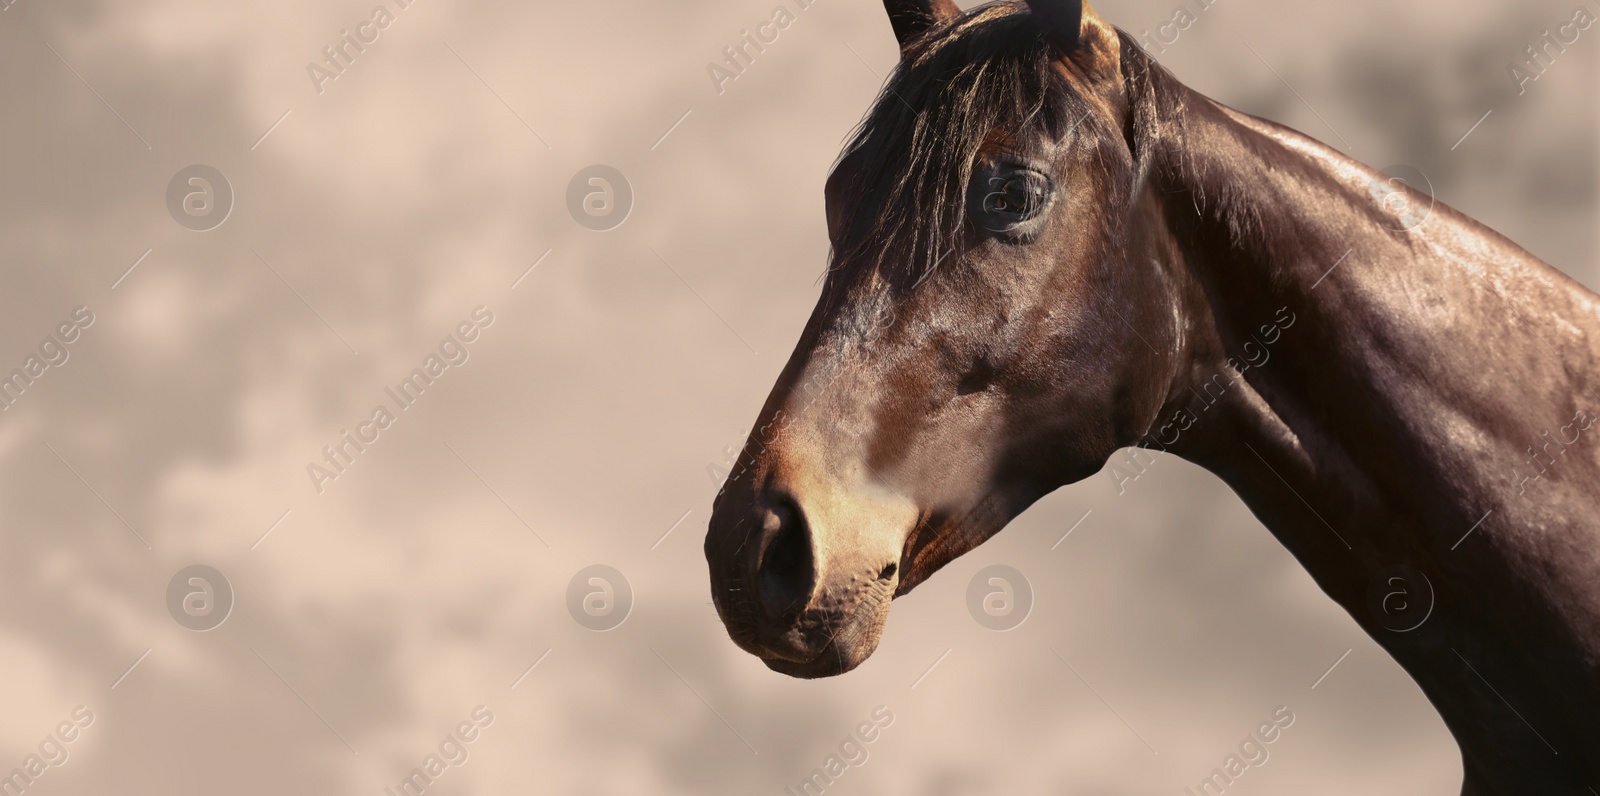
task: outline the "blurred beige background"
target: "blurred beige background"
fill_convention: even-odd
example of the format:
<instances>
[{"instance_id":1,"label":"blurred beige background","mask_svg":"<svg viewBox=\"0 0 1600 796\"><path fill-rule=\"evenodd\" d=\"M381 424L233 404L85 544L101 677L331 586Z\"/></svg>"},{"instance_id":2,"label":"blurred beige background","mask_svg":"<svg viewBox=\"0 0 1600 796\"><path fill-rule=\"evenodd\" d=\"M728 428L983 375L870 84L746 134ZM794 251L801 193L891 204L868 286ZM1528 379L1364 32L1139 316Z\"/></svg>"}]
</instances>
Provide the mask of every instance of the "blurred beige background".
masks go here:
<instances>
[{"instance_id":1,"label":"blurred beige background","mask_svg":"<svg viewBox=\"0 0 1600 796\"><path fill-rule=\"evenodd\" d=\"M1058 492L896 605L880 651L848 677L806 683L778 676L732 645L711 610L700 543L725 449L741 442L815 300L827 250L820 192L829 165L897 58L883 10L875 0L817 0L720 95L706 71L779 1L526 3L462 0L242 3L9 0L0 13L0 275L0 373L18 367L81 305L95 318L0 420L0 774L52 755L27 794L384 793L474 714L492 717L428 794L779 794L798 783L882 704L895 719L828 794L1182 794L1282 704L1297 720L1229 794L1456 794L1461 777L1457 751L1420 691L1209 474L1166 457L1120 496L1107 473ZM1190 85L1238 108L1289 123L1378 167L1405 163L1426 173L1436 194L1596 287L1600 28L1588 31L1520 96L1507 68L1547 29L1572 19L1574 1L1288 3L1218 0L1159 57ZM1015 565L1032 583L1036 602L1023 626L1001 634L981 628L966 611L967 581L987 564ZM567 181L591 163L620 169L635 193L627 222L603 234L578 226L566 205ZM635 595L626 623L599 634L568 613L567 582L592 563L621 570ZM235 192L225 222L203 233L180 226L165 200L170 180L191 163L215 167ZM184 628L167 606L168 581L193 563L216 568L235 593L226 621L206 633ZM412 407L400 412L386 394L482 305L495 319ZM306 468L383 403L397 418L319 495ZM307 69L382 2L394 19L320 95ZM1177 0L1104 0L1099 11L1136 35L1171 20ZM38 748L82 704L94 717L69 743Z\"/></svg>"}]
</instances>

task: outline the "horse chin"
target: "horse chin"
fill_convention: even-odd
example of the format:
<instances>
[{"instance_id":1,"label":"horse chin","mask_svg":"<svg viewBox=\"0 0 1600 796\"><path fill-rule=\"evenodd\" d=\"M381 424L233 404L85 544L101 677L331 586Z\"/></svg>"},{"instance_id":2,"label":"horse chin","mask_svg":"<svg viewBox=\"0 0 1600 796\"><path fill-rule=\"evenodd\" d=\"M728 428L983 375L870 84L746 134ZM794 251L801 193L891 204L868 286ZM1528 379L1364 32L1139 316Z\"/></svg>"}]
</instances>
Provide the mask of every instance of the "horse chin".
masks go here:
<instances>
[{"instance_id":1,"label":"horse chin","mask_svg":"<svg viewBox=\"0 0 1600 796\"><path fill-rule=\"evenodd\" d=\"M827 645L816 658L806 662L797 662L776 658L762 658L763 663L770 669L778 673L801 679L816 679L841 675L854 669L867 659L875 650L878 644L879 636L875 633L871 638L852 645L842 645L836 641Z\"/></svg>"},{"instance_id":2,"label":"horse chin","mask_svg":"<svg viewBox=\"0 0 1600 796\"><path fill-rule=\"evenodd\" d=\"M761 655L763 662L774 671L797 678L812 679L841 675L854 669L866 660L876 650L887 622L895 588L893 577L880 581L844 622L833 630L826 645L808 660L799 661L770 655Z\"/></svg>"}]
</instances>

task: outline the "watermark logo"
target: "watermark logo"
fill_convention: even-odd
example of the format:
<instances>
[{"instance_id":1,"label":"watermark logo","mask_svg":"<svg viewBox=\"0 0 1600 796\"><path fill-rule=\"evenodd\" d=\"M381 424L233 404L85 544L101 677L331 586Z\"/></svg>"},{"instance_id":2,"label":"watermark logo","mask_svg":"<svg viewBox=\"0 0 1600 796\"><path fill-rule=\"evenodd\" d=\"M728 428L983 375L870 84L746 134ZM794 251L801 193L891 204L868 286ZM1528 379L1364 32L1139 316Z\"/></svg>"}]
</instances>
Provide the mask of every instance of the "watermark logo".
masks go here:
<instances>
[{"instance_id":1,"label":"watermark logo","mask_svg":"<svg viewBox=\"0 0 1600 796\"><path fill-rule=\"evenodd\" d=\"M305 70L319 96L325 92L327 83L344 75L355 63L358 56L364 54L369 46L375 44L383 32L391 26L399 13L411 7L416 0L388 0L397 8L393 12L384 4L375 5L367 17L356 25L353 33L349 28L342 29L335 45L324 46L321 52L322 62L311 61L306 64Z\"/></svg>"},{"instance_id":2,"label":"watermark logo","mask_svg":"<svg viewBox=\"0 0 1600 796\"><path fill-rule=\"evenodd\" d=\"M1168 47L1177 43L1182 33L1192 27L1204 12L1209 10L1215 5L1217 0L1194 0L1199 11L1192 11L1186 6L1181 4L1174 8L1169 20L1158 26L1155 31L1145 30L1139 40L1149 51L1153 51L1157 54L1165 54Z\"/></svg>"},{"instance_id":3,"label":"watermark logo","mask_svg":"<svg viewBox=\"0 0 1600 796\"><path fill-rule=\"evenodd\" d=\"M379 403L370 411L368 419L355 425L354 431L342 428L338 439L330 445L324 446L322 462L307 462L306 472L318 496L324 494L327 484L338 479L352 467L358 456L380 440L382 432L388 429L449 371L463 367L470 359L470 345L480 339L481 331L491 326L495 319L494 313L484 305L476 306L470 316L457 324L438 345L435 352L428 353L420 365L395 384L384 388L384 394L393 404L393 411L387 404Z\"/></svg>"},{"instance_id":4,"label":"watermark logo","mask_svg":"<svg viewBox=\"0 0 1600 796\"><path fill-rule=\"evenodd\" d=\"M853 733L847 735L837 746L837 752L830 752L819 767L813 769L798 787L786 786L784 792L785 796L819 796L830 788L850 769L864 766L869 758L868 746L880 738L882 730L894 722L895 716L886 706L880 705L874 709L869 720L860 722Z\"/></svg>"},{"instance_id":5,"label":"watermark logo","mask_svg":"<svg viewBox=\"0 0 1600 796\"><path fill-rule=\"evenodd\" d=\"M166 593L166 601L169 612L179 624L191 630L201 632L212 630L221 625L229 616L234 603L234 596L231 584L221 572L207 565L195 564L181 569L169 582Z\"/></svg>"},{"instance_id":6,"label":"watermark logo","mask_svg":"<svg viewBox=\"0 0 1600 796\"><path fill-rule=\"evenodd\" d=\"M757 25L753 34L747 29L741 31L742 35L737 44L724 47L722 51L723 63L707 63L706 71L718 95L725 93L725 83L739 78L755 61L758 55L765 52L765 45L776 42L782 31L788 29L795 20L795 15L780 4L773 12L772 18Z\"/></svg>"},{"instance_id":7,"label":"watermark logo","mask_svg":"<svg viewBox=\"0 0 1600 796\"><path fill-rule=\"evenodd\" d=\"M1559 460L1573 446L1579 441L1583 433L1589 430L1595 422L1596 416L1579 407L1569 423L1561 426L1553 437L1549 429L1542 429L1540 434L1541 446L1536 450L1532 445L1527 448L1529 455L1527 463L1533 475L1524 476L1520 467L1513 469L1513 477L1518 485L1518 496L1526 494L1529 483L1540 480Z\"/></svg>"},{"instance_id":8,"label":"watermark logo","mask_svg":"<svg viewBox=\"0 0 1600 796\"><path fill-rule=\"evenodd\" d=\"M166 202L170 215L180 225L193 231L208 231L218 227L228 219L234 203L234 194L230 183L220 171L208 165L197 164L185 167L176 173L169 183L166 194Z\"/></svg>"},{"instance_id":9,"label":"watermark logo","mask_svg":"<svg viewBox=\"0 0 1600 796\"><path fill-rule=\"evenodd\" d=\"M1150 452L1164 453L1213 406L1217 405L1234 385L1241 381L1248 370L1263 367L1271 361L1271 347L1282 339L1282 333L1297 323L1297 316L1285 305L1277 310L1270 324L1261 324L1255 332L1247 332L1240 354L1228 356L1221 371L1191 389L1197 400L1186 407L1177 409L1164 424L1138 442L1136 447L1126 448L1120 461L1110 461L1105 471L1115 483L1119 496L1127 493L1128 485L1140 479L1158 459Z\"/></svg>"},{"instance_id":10,"label":"watermark logo","mask_svg":"<svg viewBox=\"0 0 1600 796\"><path fill-rule=\"evenodd\" d=\"M758 56L766 52L766 47L775 43L783 32L797 20L797 14L781 3L774 8L769 18L756 25L754 31L747 29L741 30L741 36L735 44L724 47L721 52L723 59L721 63L709 62L706 66L706 72L717 94L725 94L727 82L740 78L757 60ZM817 0L792 0L799 11L804 12L813 6Z\"/></svg>"},{"instance_id":11,"label":"watermark logo","mask_svg":"<svg viewBox=\"0 0 1600 796\"><path fill-rule=\"evenodd\" d=\"M68 319L61 322L38 345L35 353L31 353L24 359L22 366L0 376L0 411L7 410L50 369L62 367L70 358L69 346L79 340L83 330L92 326L95 321L94 313L86 306L81 305L76 308Z\"/></svg>"},{"instance_id":12,"label":"watermark logo","mask_svg":"<svg viewBox=\"0 0 1600 796\"><path fill-rule=\"evenodd\" d=\"M1368 607L1373 618L1385 629L1399 633L1410 632L1422 626L1431 615L1435 604L1434 590L1428 578L1421 572L1408 566L1400 565L1386 568L1377 573L1368 587Z\"/></svg>"},{"instance_id":13,"label":"watermark logo","mask_svg":"<svg viewBox=\"0 0 1600 796\"><path fill-rule=\"evenodd\" d=\"M70 757L69 746L81 737L81 731L94 723L95 715L84 705L77 705L69 715L68 719L60 722L53 733L46 735L38 744L36 753L27 753L19 766L4 774L0 774L0 791L9 796L20 796L36 784L49 769L62 767Z\"/></svg>"},{"instance_id":14,"label":"watermark logo","mask_svg":"<svg viewBox=\"0 0 1600 796\"><path fill-rule=\"evenodd\" d=\"M566 196L569 213L579 225L594 231L609 231L621 225L630 214L634 199L631 185L621 171L608 165L596 164L582 169L573 176L567 188Z\"/></svg>"},{"instance_id":15,"label":"watermark logo","mask_svg":"<svg viewBox=\"0 0 1600 796\"><path fill-rule=\"evenodd\" d=\"M633 591L627 578L618 570L607 565L597 564L581 569L570 581L566 593L568 611L579 625L597 632L609 631L623 624L633 608Z\"/></svg>"},{"instance_id":16,"label":"watermark logo","mask_svg":"<svg viewBox=\"0 0 1600 796\"><path fill-rule=\"evenodd\" d=\"M1554 30L1546 29L1535 43L1524 49L1524 60L1508 64L1508 71L1512 80L1517 85L1519 97L1527 92L1527 82L1538 80L1554 65L1558 57L1566 52L1568 47L1576 44L1584 31L1590 30L1597 18L1594 12L1582 5L1575 9L1570 21Z\"/></svg>"},{"instance_id":17,"label":"watermark logo","mask_svg":"<svg viewBox=\"0 0 1600 796\"><path fill-rule=\"evenodd\" d=\"M1417 228L1430 216L1435 204L1431 182L1419 169L1405 165L1394 165L1383 169L1368 182L1368 194L1385 216L1385 226L1395 230L1408 232Z\"/></svg>"},{"instance_id":18,"label":"watermark logo","mask_svg":"<svg viewBox=\"0 0 1600 796\"><path fill-rule=\"evenodd\" d=\"M1184 796L1220 796L1236 783L1249 769L1265 766L1271 756L1268 746L1281 738L1282 731L1293 724L1296 717L1287 706L1278 706L1267 721L1262 722L1253 733L1248 734L1238 745L1238 752L1228 754L1220 767L1215 769L1197 785L1184 788Z\"/></svg>"},{"instance_id":19,"label":"watermark logo","mask_svg":"<svg viewBox=\"0 0 1600 796\"><path fill-rule=\"evenodd\" d=\"M1001 632L1015 629L1027 619L1033 605L1033 593L1030 582L1021 572L1010 566L997 564L986 567L975 574L968 587L966 598L969 611L978 624L990 630Z\"/></svg>"},{"instance_id":20,"label":"watermark logo","mask_svg":"<svg viewBox=\"0 0 1600 796\"><path fill-rule=\"evenodd\" d=\"M468 716L469 720L462 721L439 742L436 753L427 754L419 767L412 769L396 787L384 787L385 796L420 796L430 790L447 770L464 766L470 756L467 745L476 741L481 736L481 730L491 725L496 717L483 705L477 705Z\"/></svg>"}]
</instances>

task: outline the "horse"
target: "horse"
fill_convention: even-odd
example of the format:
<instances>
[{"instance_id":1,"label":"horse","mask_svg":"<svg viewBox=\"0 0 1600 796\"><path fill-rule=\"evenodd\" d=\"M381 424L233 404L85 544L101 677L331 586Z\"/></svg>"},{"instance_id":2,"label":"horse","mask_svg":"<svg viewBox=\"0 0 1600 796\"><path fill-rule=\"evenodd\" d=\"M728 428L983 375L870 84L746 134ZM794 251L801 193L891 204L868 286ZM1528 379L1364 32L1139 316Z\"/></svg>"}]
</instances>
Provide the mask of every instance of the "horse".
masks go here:
<instances>
[{"instance_id":1,"label":"horse","mask_svg":"<svg viewBox=\"0 0 1600 796\"><path fill-rule=\"evenodd\" d=\"M1097 473L1122 448L1169 451L1220 476L1328 594L1416 680L1460 745L1464 794L1577 793L1600 787L1600 606L1600 384L1600 298L1481 223L1295 130L1230 109L1188 88L1084 2L1011 0L963 12L949 0L885 0L901 61L835 163L824 190L831 256L818 301L714 504L704 544L714 605L732 640L777 672L803 679L843 674L874 652L892 603L1055 489Z\"/></svg>"}]
</instances>

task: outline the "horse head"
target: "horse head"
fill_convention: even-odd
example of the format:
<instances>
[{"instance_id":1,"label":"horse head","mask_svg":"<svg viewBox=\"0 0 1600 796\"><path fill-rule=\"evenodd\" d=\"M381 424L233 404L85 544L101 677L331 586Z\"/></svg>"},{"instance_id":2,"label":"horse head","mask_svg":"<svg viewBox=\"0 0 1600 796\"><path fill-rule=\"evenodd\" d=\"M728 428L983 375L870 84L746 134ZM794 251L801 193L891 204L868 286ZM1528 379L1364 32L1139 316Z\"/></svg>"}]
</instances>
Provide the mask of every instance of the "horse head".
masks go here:
<instances>
[{"instance_id":1,"label":"horse head","mask_svg":"<svg viewBox=\"0 0 1600 796\"><path fill-rule=\"evenodd\" d=\"M888 11L901 47L901 63L832 170L825 189L831 260L818 303L716 502L705 543L715 605L734 641L778 672L801 677L830 676L854 669L875 649L893 599L991 536L1043 495L1099 471L1112 452L1137 440L1166 402L1177 365L1173 306L1184 285L1165 269L1160 210L1146 188L1129 116L1123 49L1133 46L1082 2L999 3L963 13L948 0L887 0Z\"/></svg>"}]
</instances>

